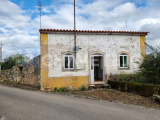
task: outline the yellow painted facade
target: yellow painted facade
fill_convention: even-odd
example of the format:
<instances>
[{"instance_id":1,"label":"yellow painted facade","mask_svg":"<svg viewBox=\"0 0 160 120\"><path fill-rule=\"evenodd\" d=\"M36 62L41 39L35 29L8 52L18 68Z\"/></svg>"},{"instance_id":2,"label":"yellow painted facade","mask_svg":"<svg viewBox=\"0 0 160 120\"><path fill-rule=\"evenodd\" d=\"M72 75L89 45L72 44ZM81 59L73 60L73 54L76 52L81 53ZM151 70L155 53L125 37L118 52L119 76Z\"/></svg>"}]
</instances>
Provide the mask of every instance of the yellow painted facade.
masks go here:
<instances>
[{"instance_id":1,"label":"yellow painted facade","mask_svg":"<svg viewBox=\"0 0 160 120\"><path fill-rule=\"evenodd\" d=\"M87 76L82 76L66 77L68 76L64 77L57 77L49 78L48 73L49 70L48 65L48 34L45 34L41 33L41 90L44 91L50 91L54 89L55 87L59 88L63 87L74 88L78 89L79 88L83 85L86 85L84 86L88 87L89 81L89 77Z\"/></svg>"},{"instance_id":2,"label":"yellow painted facade","mask_svg":"<svg viewBox=\"0 0 160 120\"><path fill-rule=\"evenodd\" d=\"M141 55L142 60L144 57L142 56L146 55L146 47L145 40L146 42L145 36L140 36L140 43Z\"/></svg>"},{"instance_id":3,"label":"yellow painted facade","mask_svg":"<svg viewBox=\"0 0 160 120\"><path fill-rule=\"evenodd\" d=\"M89 84L89 77L87 76L74 76L58 77L49 77L49 73L48 58L48 49L49 45L48 40L48 33L41 33L41 90L44 91L50 91L54 89L55 87L59 88L63 87L74 88L78 89L79 88L83 85L85 85L87 88ZM141 56L143 60L143 55L147 54L146 53L145 36L145 35L141 36L140 37L140 46Z\"/></svg>"}]
</instances>

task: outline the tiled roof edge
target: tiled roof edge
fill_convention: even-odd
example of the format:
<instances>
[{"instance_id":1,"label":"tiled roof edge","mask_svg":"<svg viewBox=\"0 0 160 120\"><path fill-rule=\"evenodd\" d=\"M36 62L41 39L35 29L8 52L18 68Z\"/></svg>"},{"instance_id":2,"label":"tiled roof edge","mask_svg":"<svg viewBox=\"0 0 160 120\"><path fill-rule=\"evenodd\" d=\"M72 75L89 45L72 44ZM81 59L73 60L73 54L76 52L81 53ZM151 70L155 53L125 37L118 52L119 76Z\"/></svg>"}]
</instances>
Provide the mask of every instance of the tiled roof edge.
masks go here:
<instances>
[{"instance_id":1,"label":"tiled roof edge","mask_svg":"<svg viewBox=\"0 0 160 120\"><path fill-rule=\"evenodd\" d=\"M97 31L93 30L76 30L76 32L81 32L94 33L129 33L142 34L147 34L151 32L134 31L107 31L95 30ZM41 29L38 31L43 32L41 31L52 32L74 32L74 30L62 29Z\"/></svg>"}]
</instances>

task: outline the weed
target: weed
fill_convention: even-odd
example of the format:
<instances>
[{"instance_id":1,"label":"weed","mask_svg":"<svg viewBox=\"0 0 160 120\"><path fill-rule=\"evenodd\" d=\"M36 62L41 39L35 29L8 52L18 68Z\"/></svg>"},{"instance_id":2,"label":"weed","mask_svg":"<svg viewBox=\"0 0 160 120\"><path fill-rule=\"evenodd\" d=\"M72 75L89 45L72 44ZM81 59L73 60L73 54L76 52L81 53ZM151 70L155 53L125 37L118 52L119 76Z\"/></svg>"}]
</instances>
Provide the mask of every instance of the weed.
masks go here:
<instances>
[{"instance_id":1,"label":"weed","mask_svg":"<svg viewBox=\"0 0 160 120\"><path fill-rule=\"evenodd\" d=\"M103 99L101 97L97 97L97 99Z\"/></svg>"},{"instance_id":2,"label":"weed","mask_svg":"<svg viewBox=\"0 0 160 120\"><path fill-rule=\"evenodd\" d=\"M81 91L85 91L86 89L87 88L83 85L82 85L79 90Z\"/></svg>"},{"instance_id":3,"label":"weed","mask_svg":"<svg viewBox=\"0 0 160 120\"><path fill-rule=\"evenodd\" d=\"M60 89L59 87L59 92L66 92L68 90L67 87L61 87Z\"/></svg>"},{"instance_id":4,"label":"weed","mask_svg":"<svg viewBox=\"0 0 160 120\"><path fill-rule=\"evenodd\" d=\"M41 86L37 86L37 90L40 90L41 88Z\"/></svg>"},{"instance_id":5,"label":"weed","mask_svg":"<svg viewBox=\"0 0 160 120\"><path fill-rule=\"evenodd\" d=\"M66 95L69 96L73 94L69 93Z\"/></svg>"},{"instance_id":6,"label":"weed","mask_svg":"<svg viewBox=\"0 0 160 120\"><path fill-rule=\"evenodd\" d=\"M56 91L58 90L56 86L53 91L54 92L58 92Z\"/></svg>"},{"instance_id":7,"label":"weed","mask_svg":"<svg viewBox=\"0 0 160 120\"><path fill-rule=\"evenodd\" d=\"M72 90L76 91L78 89L75 88Z\"/></svg>"},{"instance_id":8,"label":"weed","mask_svg":"<svg viewBox=\"0 0 160 120\"><path fill-rule=\"evenodd\" d=\"M127 102L123 104L131 105L132 104Z\"/></svg>"},{"instance_id":9,"label":"weed","mask_svg":"<svg viewBox=\"0 0 160 120\"><path fill-rule=\"evenodd\" d=\"M92 98L95 98L94 94L93 96L92 94Z\"/></svg>"}]
</instances>

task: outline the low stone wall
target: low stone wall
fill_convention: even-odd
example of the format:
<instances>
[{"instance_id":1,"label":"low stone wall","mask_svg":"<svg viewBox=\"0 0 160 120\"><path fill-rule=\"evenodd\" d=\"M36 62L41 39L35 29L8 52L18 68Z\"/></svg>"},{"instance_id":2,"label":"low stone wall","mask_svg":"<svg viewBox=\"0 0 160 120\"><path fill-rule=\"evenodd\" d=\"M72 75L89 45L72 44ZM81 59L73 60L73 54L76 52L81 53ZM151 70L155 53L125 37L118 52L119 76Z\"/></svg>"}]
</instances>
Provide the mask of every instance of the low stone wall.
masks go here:
<instances>
[{"instance_id":1,"label":"low stone wall","mask_svg":"<svg viewBox=\"0 0 160 120\"><path fill-rule=\"evenodd\" d=\"M0 80L3 81L3 80L12 81L19 82L23 84L28 84L36 86L40 86L40 56L37 56L28 63L20 65L18 65L11 68L13 69L8 70L4 70L1 72L0 73Z\"/></svg>"}]
</instances>

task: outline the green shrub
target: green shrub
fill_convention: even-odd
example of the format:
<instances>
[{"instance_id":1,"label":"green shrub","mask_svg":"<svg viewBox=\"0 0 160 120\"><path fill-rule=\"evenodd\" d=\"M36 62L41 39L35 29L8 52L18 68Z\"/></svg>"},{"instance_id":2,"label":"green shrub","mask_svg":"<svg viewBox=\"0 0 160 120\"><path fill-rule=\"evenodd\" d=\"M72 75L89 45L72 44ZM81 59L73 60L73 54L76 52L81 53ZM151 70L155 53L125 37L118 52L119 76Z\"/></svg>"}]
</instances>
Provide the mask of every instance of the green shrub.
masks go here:
<instances>
[{"instance_id":1,"label":"green shrub","mask_svg":"<svg viewBox=\"0 0 160 120\"><path fill-rule=\"evenodd\" d=\"M116 89L120 91L126 92L127 90L126 86L126 82L122 81L114 82L116 81L108 81L108 83L113 87L111 88Z\"/></svg>"},{"instance_id":2,"label":"green shrub","mask_svg":"<svg viewBox=\"0 0 160 120\"><path fill-rule=\"evenodd\" d=\"M119 85L116 86L119 86L119 90L125 92L127 91L126 86L126 82L119 82Z\"/></svg>"},{"instance_id":3,"label":"green shrub","mask_svg":"<svg viewBox=\"0 0 160 120\"><path fill-rule=\"evenodd\" d=\"M37 86L37 90L40 90L41 88L41 86Z\"/></svg>"},{"instance_id":4,"label":"green shrub","mask_svg":"<svg viewBox=\"0 0 160 120\"><path fill-rule=\"evenodd\" d=\"M160 90L159 88L158 95L160 95Z\"/></svg>"},{"instance_id":5,"label":"green shrub","mask_svg":"<svg viewBox=\"0 0 160 120\"><path fill-rule=\"evenodd\" d=\"M108 83L113 89L116 89L120 91L127 92L135 93L146 97L152 96L154 94L160 94L160 86L158 86L150 84L136 83L132 82L116 81L109 80Z\"/></svg>"},{"instance_id":6,"label":"green shrub","mask_svg":"<svg viewBox=\"0 0 160 120\"><path fill-rule=\"evenodd\" d=\"M59 87L59 92L67 92L68 90L68 88L66 87L61 87L60 89Z\"/></svg>"},{"instance_id":7,"label":"green shrub","mask_svg":"<svg viewBox=\"0 0 160 120\"><path fill-rule=\"evenodd\" d=\"M75 88L72 90L76 91L78 89Z\"/></svg>"},{"instance_id":8,"label":"green shrub","mask_svg":"<svg viewBox=\"0 0 160 120\"><path fill-rule=\"evenodd\" d=\"M81 91L85 91L86 89L87 88L83 85L78 89Z\"/></svg>"},{"instance_id":9,"label":"green shrub","mask_svg":"<svg viewBox=\"0 0 160 120\"><path fill-rule=\"evenodd\" d=\"M140 64L140 71L139 71L142 77L143 77L144 83L160 84L160 46L154 47L151 46L147 44L146 45L149 52L150 53L146 55L142 55L144 56L143 62L144 63Z\"/></svg>"},{"instance_id":10,"label":"green shrub","mask_svg":"<svg viewBox=\"0 0 160 120\"><path fill-rule=\"evenodd\" d=\"M139 71L138 71L134 74L122 74L118 75L118 80L128 82L144 83L147 84L160 84L160 46L154 47L151 46L147 44L146 45L149 52L149 54L145 55L143 55L143 59L144 58L142 63L137 61L136 63L140 64L139 65Z\"/></svg>"},{"instance_id":11,"label":"green shrub","mask_svg":"<svg viewBox=\"0 0 160 120\"><path fill-rule=\"evenodd\" d=\"M23 56L22 54L13 54L15 55L11 55L5 58L4 60L5 61L1 63L1 69L4 70L10 69L14 66L20 64L22 64Z\"/></svg>"},{"instance_id":12,"label":"green shrub","mask_svg":"<svg viewBox=\"0 0 160 120\"><path fill-rule=\"evenodd\" d=\"M135 74L119 74L118 76L118 80L122 81L129 82L132 80L133 80L137 81L135 80L137 79Z\"/></svg>"},{"instance_id":13,"label":"green shrub","mask_svg":"<svg viewBox=\"0 0 160 120\"><path fill-rule=\"evenodd\" d=\"M54 92L58 92L56 91L58 90L56 86L53 91Z\"/></svg>"},{"instance_id":14,"label":"green shrub","mask_svg":"<svg viewBox=\"0 0 160 120\"><path fill-rule=\"evenodd\" d=\"M159 84L160 82L160 81L154 79L151 79L151 77L148 77L148 73L146 73L144 74L145 69L142 73L142 71L139 71L134 74L119 74L117 80L127 82L143 83L150 84ZM160 78L158 79L160 80Z\"/></svg>"}]
</instances>

